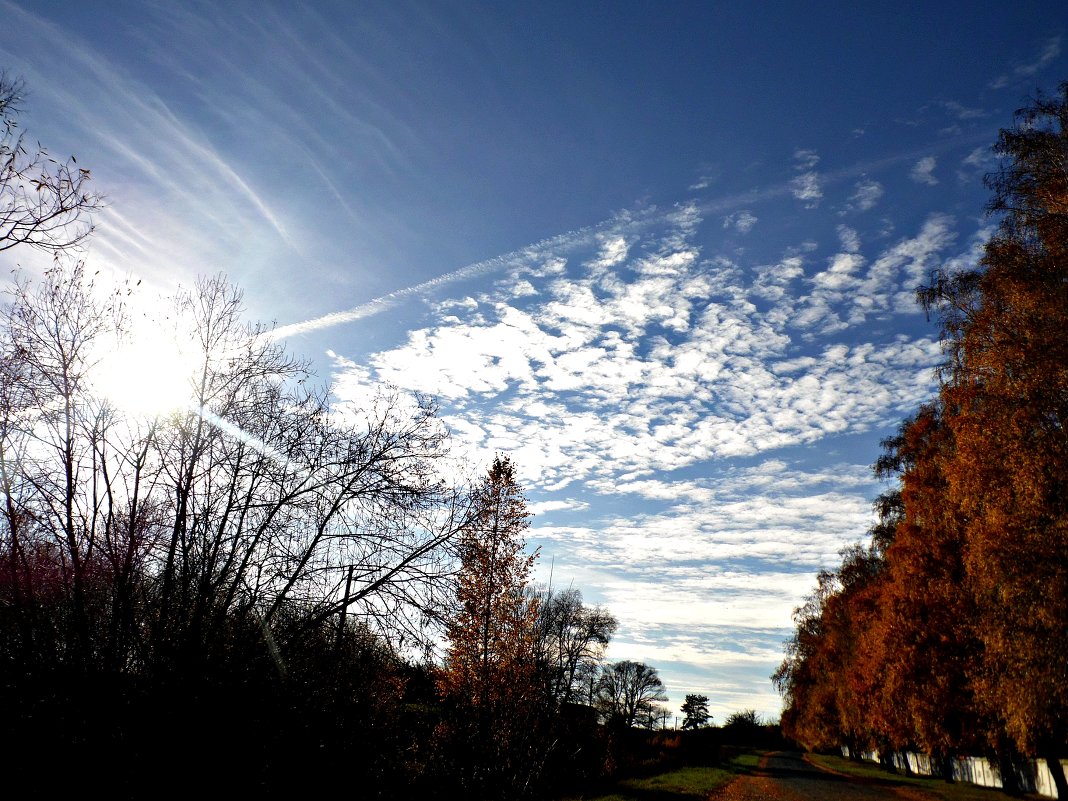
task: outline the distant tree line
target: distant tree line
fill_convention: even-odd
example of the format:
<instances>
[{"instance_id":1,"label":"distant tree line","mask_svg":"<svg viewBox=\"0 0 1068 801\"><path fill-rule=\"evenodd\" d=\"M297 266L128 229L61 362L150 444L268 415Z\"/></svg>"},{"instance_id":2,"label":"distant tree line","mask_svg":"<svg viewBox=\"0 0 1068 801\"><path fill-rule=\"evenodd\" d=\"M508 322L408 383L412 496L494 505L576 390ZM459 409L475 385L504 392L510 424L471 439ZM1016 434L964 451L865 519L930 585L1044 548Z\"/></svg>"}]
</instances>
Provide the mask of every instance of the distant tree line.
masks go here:
<instances>
[{"instance_id":1,"label":"distant tree line","mask_svg":"<svg viewBox=\"0 0 1068 801\"><path fill-rule=\"evenodd\" d=\"M919 293L922 304L941 319L945 361L939 393L885 441L875 472L897 482L875 505L878 516L869 545L847 549L837 570L820 573L816 590L795 614L797 627L774 679L787 702L782 722L786 733L810 748L920 749L947 763L956 754L988 755L1000 766L1005 787L1013 788L1022 756L1046 758L1062 800L1068 791L1058 758L1068 756L1068 202L1068 83L1054 97L1039 97L1016 114L1016 126L1002 131L995 149L1003 163L987 180L999 225L976 267L940 270Z\"/></svg>"}]
</instances>

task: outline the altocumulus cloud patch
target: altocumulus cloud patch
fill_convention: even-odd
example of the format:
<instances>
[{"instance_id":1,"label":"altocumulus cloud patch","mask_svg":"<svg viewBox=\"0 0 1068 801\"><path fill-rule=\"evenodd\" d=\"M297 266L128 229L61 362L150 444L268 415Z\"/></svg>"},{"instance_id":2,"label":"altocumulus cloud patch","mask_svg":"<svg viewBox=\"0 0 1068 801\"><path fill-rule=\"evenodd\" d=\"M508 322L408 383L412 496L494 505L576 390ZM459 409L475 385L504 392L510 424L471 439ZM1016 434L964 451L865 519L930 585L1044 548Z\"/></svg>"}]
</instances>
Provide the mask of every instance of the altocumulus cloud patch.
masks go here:
<instances>
[{"instance_id":1,"label":"altocumulus cloud patch","mask_svg":"<svg viewBox=\"0 0 1068 801\"><path fill-rule=\"evenodd\" d=\"M879 490L865 464L841 463L833 469L796 466L775 455L812 447L898 420L931 393L932 369L942 356L930 332L912 337L885 323L896 315L917 316L910 296L921 276L948 253L954 242L952 218L932 214L912 233L871 248L858 227L837 226L826 253L806 242L785 248L778 262L762 265L711 251L702 231L722 228L721 217L705 224L697 208L687 205L665 215L662 226L627 236L606 232L586 249L544 254L510 270L489 289L430 304L425 324L410 331L402 344L372 354L365 368L337 361L336 393L354 395L381 381L439 397L445 422L477 459L500 449L515 457L540 512L531 535L552 558L557 577L567 575L593 599L607 602L622 621L619 652L640 632L671 624L759 630L781 637L790 612L811 583L811 575L871 524L870 500ZM678 650L682 663L733 657L692 644ZM750 693L764 694L766 678L751 678ZM753 658L744 652L732 658L740 666Z\"/></svg>"}]
</instances>

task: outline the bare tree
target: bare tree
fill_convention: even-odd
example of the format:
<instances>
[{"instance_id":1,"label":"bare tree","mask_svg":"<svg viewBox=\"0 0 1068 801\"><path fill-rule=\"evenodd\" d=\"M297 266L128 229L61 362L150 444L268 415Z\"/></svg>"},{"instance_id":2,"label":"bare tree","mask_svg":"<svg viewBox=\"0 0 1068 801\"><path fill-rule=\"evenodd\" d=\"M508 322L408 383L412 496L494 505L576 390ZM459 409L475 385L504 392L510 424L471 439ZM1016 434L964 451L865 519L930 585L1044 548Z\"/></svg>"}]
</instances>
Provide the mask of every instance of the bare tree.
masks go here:
<instances>
[{"instance_id":1,"label":"bare tree","mask_svg":"<svg viewBox=\"0 0 1068 801\"><path fill-rule=\"evenodd\" d=\"M626 726L632 726L654 709L656 704L668 700L661 680L656 669L639 662L625 660L603 666L597 689L597 701L603 715L610 721L615 721Z\"/></svg>"},{"instance_id":2,"label":"bare tree","mask_svg":"<svg viewBox=\"0 0 1068 801\"><path fill-rule=\"evenodd\" d=\"M99 345L113 323L116 310L108 298L97 297L80 264L68 271L53 267L37 286L18 278L10 302L4 310L2 335L5 349L3 452L2 472L7 496L6 524L10 557L29 572L54 569L64 576L68 595L64 600L70 623L63 641L64 654L73 662L86 660L90 652L89 586L97 570L103 523L108 517L102 508L96 467L109 423L108 412L90 397L89 374Z\"/></svg>"},{"instance_id":3,"label":"bare tree","mask_svg":"<svg viewBox=\"0 0 1068 801\"><path fill-rule=\"evenodd\" d=\"M548 696L561 703L568 703L580 696L586 683L585 676L599 665L611 637L618 627L618 620L601 606L585 606L580 590L569 588L560 592L548 590L542 594L539 607L537 650L539 667L543 675Z\"/></svg>"},{"instance_id":4,"label":"bare tree","mask_svg":"<svg viewBox=\"0 0 1068 801\"><path fill-rule=\"evenodd\" d=\"M30 147L24 132L19 129L17 118L26 92L23 81L0 71L0 252L24 244L57 254L81 243L92 231L92 214L104 206L102 197L89 191L90 171L78 166L73 155L66 162L59 162L37 143Z\"/></svg>"},{"instance_id":5,"label":"bare tree","mask_svg":"<svg viewBox=\"0 0 1068 801\"><path fill-rule=\"evenodd\" d=\"M157 641L176 642L171 630L176 626L192 644L221 625L232 611L255 615L264 627L274 626L287 606L299 605L307 625L316 625L334 615L355 614L377 630L416 639L444 599L444 580L451 567L442 547L466 521L467 509L438 477L438 463L445 453L446 435L428 401L384 395L358 420L342 420L333 412L326 393L309 388L307 365L290 357L261 327L244 324L240 293L217 276L178 298L178 318L192 323L198 365L191 386L193 404L156 438L170 500L165 545L157 554L161 596Z\"/></svg>"},{"instance_id":6,"label":"bare tree","mask_svg":"<svg viewBox=\"0 0 1068 801\"><path fill-rule=\"evenodd\" d=\"M671 712L669 708L661 704L650 702L641 706L636 717L636 724L640 727L650 730L667 728L667 722L671 716Z\"/></svg>"},{"instance_id":7,"label":"bare tree","mask_svg":"<svg viewBox=\"0 0 1068 801\"><path fill-rule=\"evenodd\" d=\"M336 415L325 391L311 388L306 365L288 355L261 327L244 323L241 293L216 276L179 295L169 319L197 356L188 384L191 402L178 411L145 419L122 415L95 391L91 378L100 341L116 334L117 303L94 291L81 268L52 270L39 287L20 280L4 311L0 424L0 480L5 486L4 547L7 573L25 578L33 559L48 561L59 576L69 620L63 654L74 664L99 660L116 669L134 669L149 663L175 665L210 658L216 645L224 653L236 619L261 630L282 670L286 645L335 616L353 616L405 646L426 642L428 626L444 602L453 561L446 546L469 518L468 506L438 476L438 464L446 452L446 435L429 402L384 394L357 418ZM12 592L29 593L35 588L22 579L12 584Z\"/></svg>"}]
</instances>

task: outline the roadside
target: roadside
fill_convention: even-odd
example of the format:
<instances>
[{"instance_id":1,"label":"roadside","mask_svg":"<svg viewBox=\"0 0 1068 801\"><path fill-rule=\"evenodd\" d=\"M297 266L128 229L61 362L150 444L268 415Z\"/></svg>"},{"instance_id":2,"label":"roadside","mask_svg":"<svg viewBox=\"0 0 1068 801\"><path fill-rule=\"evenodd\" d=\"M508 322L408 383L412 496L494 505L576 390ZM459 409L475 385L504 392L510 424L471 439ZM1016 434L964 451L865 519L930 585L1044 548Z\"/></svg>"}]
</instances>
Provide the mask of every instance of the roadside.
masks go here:
<instances>
[{"instance_id":1,"label":"roadside","mask_svg":"<svg viewBox=\"0 0 1068 801\"><path fill-rule=\"evenodd\" d=\"M950 783L938 778L913 776L892 772L875 763L851 761L843 757L817 754L806 754L803 759L820 769L841 776L846 776L896 787L918 790L921 794L913 797L925 799L939 799L943 801L1002 801L1026 799L1030 801L1051 801L1044 796L1033 794L1010 795L1000 790L958 782ZM907 798L909 794L901 794Z\"/></svg>"},{"instance_id":2,"label":"roadside","mask_svg":"<svg viewBox=\"0 0 1068 801\"><path fill-rule=\"evenodd\" d=\"M924 777L913 777L893 773L875 764L852 762L841 757L811 754L751 751L738 753L719 766L680 766L647 776L619 780L606 794L565 796L558 801L749 801L833 801L837 799L852 801L992 801L1049 801L1035 794L1011 796L1000 790Z\"/></svg>"},{"instance_id":3,"label":"roadside","mask_svg":"<svg viewBox=\"0 0 1068 801\"><path fill-rule=\"evenodd\" d=\"M733 756L722 765L714 766L685 766L673 768L650 776L622 779L606 794L583 796L566 796L558 801L683 801L687 799L697 799L703 801L715 790L726 786L739 777L756 769L762 756L755 752L742 752Z\"/></svg>"}]
</instances>

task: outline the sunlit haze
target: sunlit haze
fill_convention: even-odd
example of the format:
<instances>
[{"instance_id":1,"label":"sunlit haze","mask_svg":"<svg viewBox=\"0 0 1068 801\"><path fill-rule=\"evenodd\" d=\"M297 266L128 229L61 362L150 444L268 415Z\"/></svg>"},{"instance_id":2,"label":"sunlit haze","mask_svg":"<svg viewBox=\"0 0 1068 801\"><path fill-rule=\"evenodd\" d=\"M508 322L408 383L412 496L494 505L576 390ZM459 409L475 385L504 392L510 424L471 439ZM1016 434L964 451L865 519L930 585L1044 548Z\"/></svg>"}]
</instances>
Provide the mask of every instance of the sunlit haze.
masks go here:
<instances>
[{"instance_id":1,"label":"sunlit haze","mask_svg":"<svg viewBox=\"0 0 1068 801\"><path fill-rule=\"evenodd\" d=\"M135 417L154 417L189 408L192 402L192 385L198 364L190 341L180 342L175 334L173 322L158 308L149 306L132 313L122 337L101 353L93 368L93 379L97 389L113 406Z\"/></svg>"}]
</instances>

